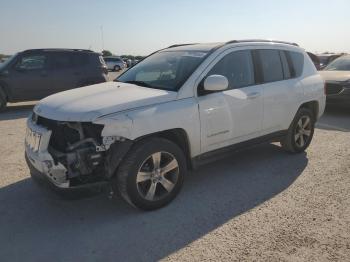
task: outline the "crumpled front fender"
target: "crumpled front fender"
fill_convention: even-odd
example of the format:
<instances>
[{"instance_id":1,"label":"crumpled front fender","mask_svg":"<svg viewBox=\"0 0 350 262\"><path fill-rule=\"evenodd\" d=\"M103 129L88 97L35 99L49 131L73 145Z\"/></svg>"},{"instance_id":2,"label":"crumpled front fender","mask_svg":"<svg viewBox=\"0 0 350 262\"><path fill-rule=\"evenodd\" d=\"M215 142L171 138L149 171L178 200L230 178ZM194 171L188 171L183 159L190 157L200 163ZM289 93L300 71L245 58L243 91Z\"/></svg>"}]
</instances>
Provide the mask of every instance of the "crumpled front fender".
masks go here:
<instances>
[{"instance_id":1,"label":"crumpled front fender","mask_svg":"<svg viewBox=\"0 0 350 262\"><path fill-rule=\"evenodd\" d=\"M104 125L104 127L102 131L102 137L115 136L121 137L129 139L132 139L132 135L133 121L131 118L124 114L120 115L114 115L96 119L94 122L96 124Z\"/></svg>"}]
</instances>

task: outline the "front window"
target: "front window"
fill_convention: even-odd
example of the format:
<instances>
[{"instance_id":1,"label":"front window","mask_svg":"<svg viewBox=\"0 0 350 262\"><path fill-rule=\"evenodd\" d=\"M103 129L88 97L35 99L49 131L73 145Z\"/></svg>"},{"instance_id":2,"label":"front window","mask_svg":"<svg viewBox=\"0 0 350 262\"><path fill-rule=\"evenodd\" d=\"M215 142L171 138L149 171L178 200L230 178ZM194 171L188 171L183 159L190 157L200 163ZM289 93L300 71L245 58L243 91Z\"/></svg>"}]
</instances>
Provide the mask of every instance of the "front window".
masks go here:
<instances>
[{"instance_id":1,"label":"front window","mask_svg":"<svg viewBox=\"0 0 350 262\"><path fill-rule=\"evenodd\" d=\"M16 65L17 70L18 69L25 70L35 70L44 69L46 65L46 56L44 55L26 55L25 57L24 55Z\"/></svg>"},{"instance_id":2,"label":"front window","mask_svg":"<svg viewBox=\"0 0 350 262\"><path fill-rule=\"evenodd\" d=\"M115 81L135 84L147 87L172 91L177 91L205 58L208 52L198 51L162 51L154 54L143 60L120 76Z\"/></svg>"},{"instance_id":3,"label":"front window","mask_svg":"<svg viewBox=\"0 0 350 262\"><path fill-rule=\"evenodd\" d=\"M339 58L330 63L324 70L327 71L350 71L350 57L345 57L343 58Z\"/></svg>"},{"instance_id":4,"label":"front window","mask_svg":"<svg viewBox=\"0 0 350 262\"><path fill-rule=\"evenodd\" d=\"M228 80L229 84L229 89L236 89L256 84L255 83L254 73L254 69L253 62L251 52L248 50L239 51L233 52L227 55L220 60L210 71L206 76L215 75L221 75L225 76Z\"/></svg>"}]
</instances>

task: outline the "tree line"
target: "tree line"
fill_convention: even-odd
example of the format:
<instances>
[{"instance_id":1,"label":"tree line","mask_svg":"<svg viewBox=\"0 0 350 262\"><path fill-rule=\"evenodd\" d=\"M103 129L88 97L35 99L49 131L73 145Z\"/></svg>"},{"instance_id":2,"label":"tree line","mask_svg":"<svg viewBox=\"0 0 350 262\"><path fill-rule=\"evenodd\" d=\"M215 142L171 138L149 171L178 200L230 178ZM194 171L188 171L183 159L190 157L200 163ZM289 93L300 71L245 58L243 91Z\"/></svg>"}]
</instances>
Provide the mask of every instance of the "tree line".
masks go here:
<instances>
[{"instance_id":1,"label":"tree line","mask_svg":"<svg viewBox=\"0 0 350 262\"><path fill-rule=\"evenodd\" d=\"M0 54L0 61L9 57L11 56L8 55Z\"/></svg>"},{"instance_id":2,"label":"tree line","mask_svg":"<svg viewBox=\"0 0 350 262\"><path fill-rule=\"evenodd\" d=\"M122 57L124 59L139 60L141 60L145 57L143 56L126 55L121 55L118 57ZM109 56L114 56L114 55L111 51L107 50L103 50L102 53L102 54L104 57Z\"/></svg>"}]
</instances>

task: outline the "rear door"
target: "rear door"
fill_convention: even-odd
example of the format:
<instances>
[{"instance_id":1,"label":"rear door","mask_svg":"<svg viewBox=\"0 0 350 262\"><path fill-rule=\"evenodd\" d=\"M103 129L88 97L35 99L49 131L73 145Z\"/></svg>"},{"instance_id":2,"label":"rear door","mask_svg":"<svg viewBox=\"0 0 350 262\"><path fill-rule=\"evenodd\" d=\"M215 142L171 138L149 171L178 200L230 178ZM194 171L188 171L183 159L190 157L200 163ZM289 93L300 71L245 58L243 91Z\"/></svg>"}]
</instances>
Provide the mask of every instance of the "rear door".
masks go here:
<instances>
[{"instance_id":1,"label":"rear door","mask_svg":"<svg viewBox=\"0 0 350 262\"><path fill-rule=\"evenodd\" d=\"M52 71L49 67L49 58L47 54L43 53L33 53L31 54L22 54L14 65L9 71L8 81L12 91L13 99L19 101L40 99L48 95L48 91L52 86L53 83L52 78Z\"/></svg>"},{"instance_id":2,"label":"rear door","mask_svg":"<svg viewBox=\"0 0 350 262\"><path fill-rule=\"evenodd\" d=\"M81 79L83 79L85 74L84 70L85 66L81 58L84 54L77 53L71 52L53 52L52 55L52 59L53 75L54 83L53 87L52 92L55 93L72 89L80 86Z\"/></svg>"},{"instance_id":3,"label":"rear door","mask_svg":"<svg viewBox=\"0 0 350 262\"><path fill-rule=\"evenodd\" d=\"M295 77L297 73L294 69L290 67L291 59L289 51L274 49L261 49L256 51L258 54L258 58L262 75L263 86L264 90L264 97L263 102L264 108L263 133L271 133L287 129L294 114L296 102L298 99L299 94L302 90L298 80Z\"/></svg>"}]
</instances>

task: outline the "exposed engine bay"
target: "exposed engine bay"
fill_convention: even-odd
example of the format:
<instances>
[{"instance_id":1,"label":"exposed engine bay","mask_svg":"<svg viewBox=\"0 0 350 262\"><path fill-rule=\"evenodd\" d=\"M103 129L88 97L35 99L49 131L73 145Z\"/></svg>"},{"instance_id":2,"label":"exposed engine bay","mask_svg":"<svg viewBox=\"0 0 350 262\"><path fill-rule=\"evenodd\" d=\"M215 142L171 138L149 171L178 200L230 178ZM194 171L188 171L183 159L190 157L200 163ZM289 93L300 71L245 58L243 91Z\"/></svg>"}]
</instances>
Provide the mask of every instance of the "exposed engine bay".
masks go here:
<instances>
[{"instance_id":1,"label":"exposed engine bay","mask_svg":"<svg viewBox=\"0 0 350 262\"><path fill-rule=\"evenodd\" d=\"M103 181L109 180L113 175L122 159L132 144L132 141L121 137L102 137L101 134L104 126L87 122L71 122L50 120L37 115L33 113L32 121L38 125L46 128L52 132L49 143L48 150L54 160L56 166L60 162L67 170L66 175L71 187Z\"/></svg>"}]
</instances>

